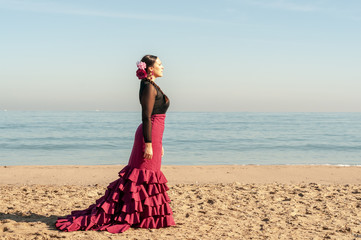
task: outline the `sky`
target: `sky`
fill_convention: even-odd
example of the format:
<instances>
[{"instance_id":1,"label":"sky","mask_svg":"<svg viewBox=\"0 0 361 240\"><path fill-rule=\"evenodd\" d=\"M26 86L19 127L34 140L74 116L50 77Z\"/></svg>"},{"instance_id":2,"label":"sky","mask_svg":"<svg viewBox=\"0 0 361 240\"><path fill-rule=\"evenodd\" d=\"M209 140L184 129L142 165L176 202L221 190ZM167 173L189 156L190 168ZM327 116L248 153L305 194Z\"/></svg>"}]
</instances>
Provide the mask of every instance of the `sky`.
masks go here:
<instances>
[{"instance_id":1,"label":"sky","mask_svg":"<svg viewBox=\"0 0 361 240\"><path fill-rule=\"evenodd\" d=\"M195 0L172 1L71 0L0 0L0 110L103 111L140 111L138 95L139 81L135 75L136 63L145 54L157 55L164 64L164 76L155 80L170 99L170 111L244 112L361 112L361 0L340 1L330 0Z\"/></svg>"}]
</instances>

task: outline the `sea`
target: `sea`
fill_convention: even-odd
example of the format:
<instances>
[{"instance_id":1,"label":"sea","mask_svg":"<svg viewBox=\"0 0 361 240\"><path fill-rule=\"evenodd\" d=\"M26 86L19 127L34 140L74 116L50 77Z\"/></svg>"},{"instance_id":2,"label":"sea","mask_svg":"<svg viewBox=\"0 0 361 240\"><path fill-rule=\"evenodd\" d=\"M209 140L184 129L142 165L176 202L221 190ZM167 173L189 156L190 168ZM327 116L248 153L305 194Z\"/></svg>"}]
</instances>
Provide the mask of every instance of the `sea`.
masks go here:
<instances>
[{"instance_id":1,"label":"sea","mask_svg":"<svg viewBox=\"0 0 361 240\"><path fill-rule=\"evenodd\" d=\"M172 112L167 112L163 140L163 144L165 151L161 164L168 165L318 165L339 165L346 166L361 165L361 113L317 113L313 112L293 113L227 112ZM141 114L137 112L75 111L0 111L0 166L21 165L102 165L127 164L133 144L136 129L141 122Z\"/></svg>"}]
</instances>

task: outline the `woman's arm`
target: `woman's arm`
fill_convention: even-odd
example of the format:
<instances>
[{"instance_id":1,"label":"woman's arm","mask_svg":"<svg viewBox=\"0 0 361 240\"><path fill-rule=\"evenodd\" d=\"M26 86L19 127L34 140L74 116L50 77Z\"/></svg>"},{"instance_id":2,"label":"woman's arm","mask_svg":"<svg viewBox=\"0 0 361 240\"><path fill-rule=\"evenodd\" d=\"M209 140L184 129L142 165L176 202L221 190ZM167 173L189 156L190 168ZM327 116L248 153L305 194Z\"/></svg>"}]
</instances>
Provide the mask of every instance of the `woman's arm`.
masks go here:
<instances>
[{"instance_id":1,"label":"woman's arm","mask_svg":"<svg viewBox=\"0 0 361 240\"><path fill-rule=\"evenodd\" d=\"M145 147L144 158L149 159L151 159L153 155L152 146L152 132L151 119L151 115L153 110L155 99L157 92L155 88L152 84L147 84L144 88L142 92L142 94L140 100L142 108L142 113L143 131L143 135L145 143Z\"/></svg>"}]
</instances>

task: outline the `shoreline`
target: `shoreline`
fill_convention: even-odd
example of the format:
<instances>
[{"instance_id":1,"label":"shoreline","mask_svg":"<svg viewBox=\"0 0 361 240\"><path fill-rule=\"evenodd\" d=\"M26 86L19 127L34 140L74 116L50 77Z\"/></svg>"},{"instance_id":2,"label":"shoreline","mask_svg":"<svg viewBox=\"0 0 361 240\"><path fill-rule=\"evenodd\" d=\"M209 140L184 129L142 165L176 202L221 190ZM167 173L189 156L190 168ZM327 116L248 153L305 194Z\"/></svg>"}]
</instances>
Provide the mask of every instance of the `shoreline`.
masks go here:
<instances>
[{"instance_id":1,"label":"shoreline","mask_svg":"<svg viewBox=\"0 0 361 240\"><path fill-rule=\"evenodd\" d=\"M316 165L162 165L161 171L165 174L169 184L190 184L231 183L235 182L242 183L280 183L285 184L310 183L312 182L322 184L361 184L361 166ZM93 185L91 184L105 185L118 178L118 172L126 165L28 165L24 166L0 166L0 184L31 185L31 184L70 185Z\"/></svg>"},{"instance_id":2,"label":"shoreline","mask_svg":"<svg viewBox=\"0 0 361 240\"><path fill-rule=\"evenodd\" d=\"M168 164L164 163L166 164L162 164L162 166L330 166L351 167L361 167L361 164L352 164L354 165L348 164L213 164L193 165L186 165ZM66 166L115 166L126 165L124 164L94 164L86 165L76 164L72 165L68 164L61 165L57 164L51 165L42 165L35 164L31 165L0 165L0 168L15 167L29 167L33 166L44 167L59 166L57 167Z\"/></svg>"}]
</instances>

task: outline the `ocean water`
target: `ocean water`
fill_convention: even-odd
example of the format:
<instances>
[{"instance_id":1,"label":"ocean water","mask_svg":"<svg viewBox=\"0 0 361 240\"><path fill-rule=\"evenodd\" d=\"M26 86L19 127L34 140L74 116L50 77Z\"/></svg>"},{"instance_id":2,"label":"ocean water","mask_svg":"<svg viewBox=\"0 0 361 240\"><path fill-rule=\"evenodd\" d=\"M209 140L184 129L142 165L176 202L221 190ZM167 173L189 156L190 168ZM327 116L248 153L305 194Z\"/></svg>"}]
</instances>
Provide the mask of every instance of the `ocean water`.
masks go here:
<instances>
[{"instance_id":1,"label":"ocean water","mask_svg":"<svg viewBox=\"0 0 361 240\"><path fill-rule=\"evenodd\" d=\"M227 113L173 112L167 112L166 126L163 138L165 153L162 164L175 165L247 164L320 164L343 165L361 165L361 113L251 113L247 112ZM135 130L141 122L140 112L52 112L29 111L1 111L0 116L0 165L86 165L127 164L133 144Z\"/></svg>"}]
</instances>

